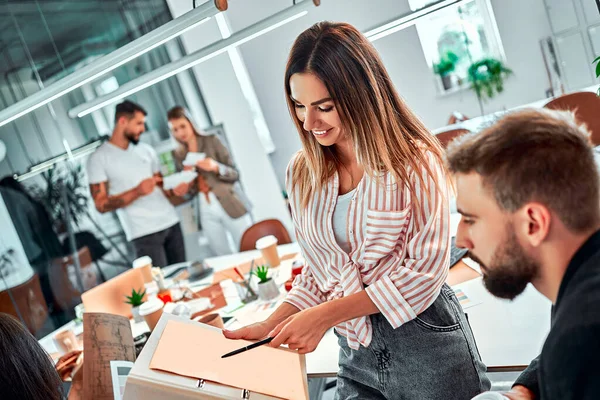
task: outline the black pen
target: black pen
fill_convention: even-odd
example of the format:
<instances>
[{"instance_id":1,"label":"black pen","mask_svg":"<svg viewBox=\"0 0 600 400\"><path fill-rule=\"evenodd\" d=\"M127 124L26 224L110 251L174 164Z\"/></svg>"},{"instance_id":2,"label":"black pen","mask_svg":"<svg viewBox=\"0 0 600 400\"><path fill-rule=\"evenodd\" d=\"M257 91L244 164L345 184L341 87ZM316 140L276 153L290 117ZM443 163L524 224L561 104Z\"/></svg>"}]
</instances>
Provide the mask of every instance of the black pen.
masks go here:
<instances>
[{"instance_id":1,"label":"black pen","mask_svg":"<svg viewBox=\"0 0 600 400\"><path fill-rule=\"evenodd\" d=\"M222 356L221 358L226 358L252 349L271 342L271 341L275 338L272 337L265 339L247 346L241 348L228 353Z\"/></svg>"}]
</instances>

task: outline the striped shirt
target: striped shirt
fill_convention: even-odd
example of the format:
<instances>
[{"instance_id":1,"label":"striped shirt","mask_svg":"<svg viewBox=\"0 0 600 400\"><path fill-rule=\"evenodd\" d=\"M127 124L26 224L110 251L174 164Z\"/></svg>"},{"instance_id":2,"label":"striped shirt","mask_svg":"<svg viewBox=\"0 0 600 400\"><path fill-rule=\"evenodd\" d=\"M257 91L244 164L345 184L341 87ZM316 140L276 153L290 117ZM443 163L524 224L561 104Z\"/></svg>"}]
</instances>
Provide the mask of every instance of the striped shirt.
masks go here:
<instances>
[{"instance_id":1,"label":"striped shirt","mask_svg":"<svg viewBox=\"0 0 600 400\"><path fill-rule=\"evenodd\" d=\"M442 166L432 153L426 153L429 166L438 181L438 186L423 167L419 173L423 176L424 184L412 171L410 175L414 181L420 212L407 186L397 182L391 173L381 173L374 178L365 174L356 189L347 213L347 236L351 246L349 254L342 250L335 240L332 224L332 218L338 197L339 177L336 173L320 192L315 192L306 209L301 209L301 196L292 181L293 158L288 167L286 186L289 197L297 239L306 262L302 274L297 276L285 301L302 310L335 299L365 291L394 329L412 320L435 301L448 274L450 249L449 194ZM370 317L364 316L336 325L337 332L346 337L350 348L368 347L373 336Z\"/></svg>"}]
</instances>

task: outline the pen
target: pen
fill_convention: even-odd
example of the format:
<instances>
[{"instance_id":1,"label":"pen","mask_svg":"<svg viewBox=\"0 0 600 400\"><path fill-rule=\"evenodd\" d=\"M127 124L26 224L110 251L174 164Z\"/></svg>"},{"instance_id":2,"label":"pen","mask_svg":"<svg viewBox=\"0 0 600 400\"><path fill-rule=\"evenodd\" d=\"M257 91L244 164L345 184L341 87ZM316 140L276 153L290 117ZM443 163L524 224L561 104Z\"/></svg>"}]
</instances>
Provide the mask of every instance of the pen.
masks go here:
<instances>
[{"instance_id":1,"label":"pen","mask_svg":"<svg viewBox=\"0 0 600 400\"><path fill-rule=\"evenodd\" d=\"M221 358L226 358L252 349L271 342L271 341L275 338L272 337L265 339L247 346L241 348L228 353L222 356Z\"/></svg>"}]
</instances>

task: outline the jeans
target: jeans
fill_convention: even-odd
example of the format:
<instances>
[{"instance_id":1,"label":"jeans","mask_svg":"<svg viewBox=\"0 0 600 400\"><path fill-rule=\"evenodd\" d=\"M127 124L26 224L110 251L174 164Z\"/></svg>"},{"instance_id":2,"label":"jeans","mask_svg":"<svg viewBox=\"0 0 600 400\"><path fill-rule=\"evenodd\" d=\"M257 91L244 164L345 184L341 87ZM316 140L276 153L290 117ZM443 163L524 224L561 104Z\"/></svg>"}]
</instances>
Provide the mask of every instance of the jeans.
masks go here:
<instances>
[{"instance_id":1,"label":"jeans","mask_svg":"<svg viewBox=\"0 0 600 400\"><path fill-rule=\"evenodd\" d=\"M132 240L136 253L136 257L151 256L154 266L161 267L185 261L185 251L183 235L180 224L178 223L169 228L155 233L138 238Z\"/></svg>"},{"instance_id":2,"label":"jeans","mask_svg":"<svg viewBox=\"0 0 600 400\"><path fill-rule=\"evenodd\" d=\"M372 315L373 336L371 344L366 348L361 346L358 351L348 347L346 338L336 333L340 347L336 399L458 400L468 399L490 388L490 382L485 374L486 368L479 355L472 332L465 315L452 289L448 285L444 285L439 296L432 305L413 320L394 330L382 314Z\"/></svg>"}]
</instances>

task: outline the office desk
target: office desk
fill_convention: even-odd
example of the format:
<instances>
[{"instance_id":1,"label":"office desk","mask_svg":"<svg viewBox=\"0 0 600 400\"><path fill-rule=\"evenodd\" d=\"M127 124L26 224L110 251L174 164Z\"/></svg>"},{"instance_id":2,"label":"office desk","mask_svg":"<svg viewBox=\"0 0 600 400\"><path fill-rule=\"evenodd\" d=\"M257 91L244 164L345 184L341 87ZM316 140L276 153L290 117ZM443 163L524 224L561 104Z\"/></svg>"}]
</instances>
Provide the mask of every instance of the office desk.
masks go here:
<instances>
[{"instance_id":1,"label":"office desk","mask_svg":"<svg viewBox=\"0 0 600 400\"><path fill-rule=\"evenodd\" d=\"M512 302L498 299L487 292L478 273L461 261L451 269L447 281L455 290L460 289L475 302L481 303L465 309L482 359L490 372L523 370L539 353L550 327L550 302L529 285L524 293ZM309 377L335 377L338 369L338 351L337 338L331 329L326 334L315 351L306 355L307 373ZM254 251L207 259L207 263L217 270L239 263L250 260L260 254ZM297 244L281 245L280 255L289 254L299 251ZM452 224L454 233L459 220L453 218Z\"/></svg>"},{"instance_id":2,"label":"office desk","mask_svg":"<svg viewBox=\"0 0 600 400\"><path fill-rule=\"evenodd\" d=\"M489 371L501 371L522 370L538 355L550 327L550 302L542 296L531 286L513 302L496 299L486 291L477 273L461 262L450 270L448 281L455 289L462 289L467 296L480 304L466 309L481 356ZM321 377L335 377L338 370L338 351L337 339L331 329L326 334L316 350L306 356L308 376L312 378ZM257 250L230 255L212 258L205 260L216 272L237 264L248 261L261 255ZM40 340L40 344L50 353L57 351L52 340L53 333ZM294 243L279 246L280 255L291 254L299 251L298 245ZM132 324L134 335L143 332L147 327L145 323ZM74 327L74 323L70 323L61 329ZM211 281L211 276L206 280Z\"/></svg>"}]
</instances>

